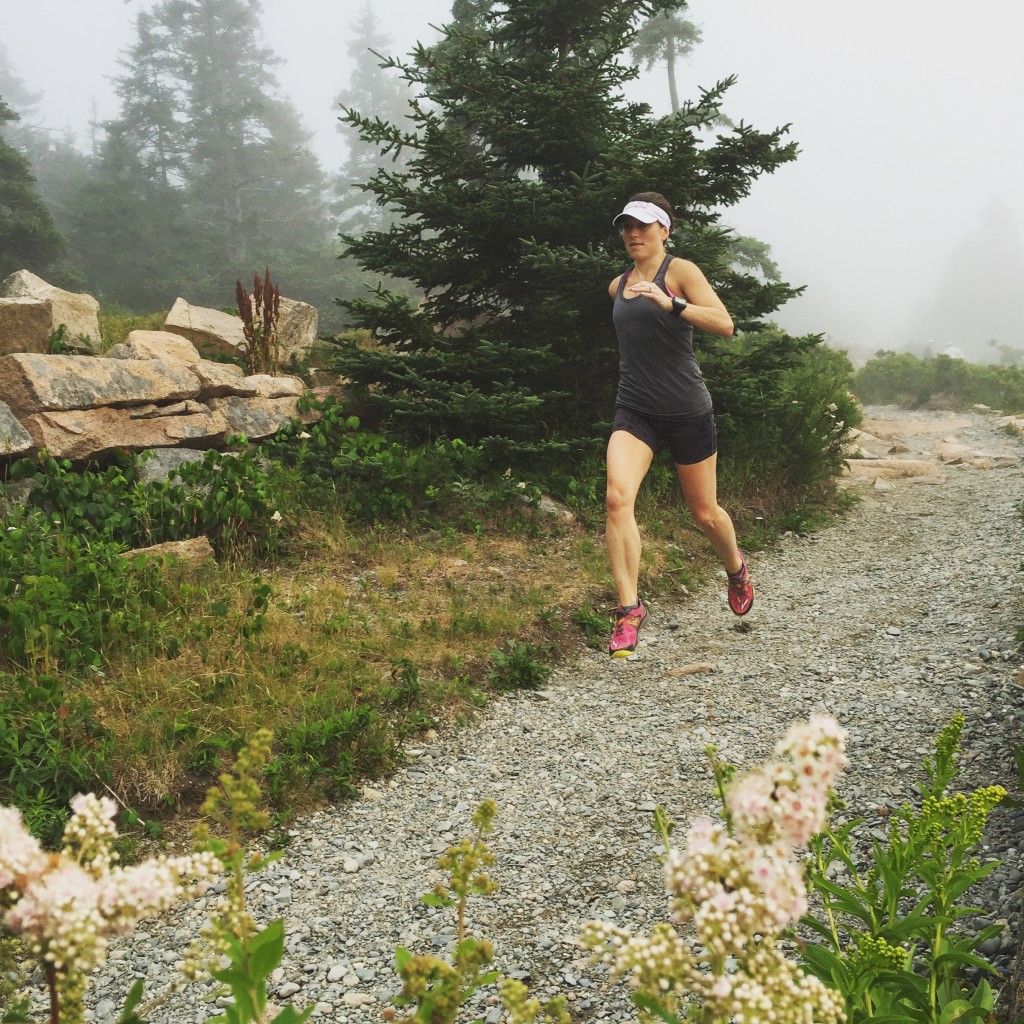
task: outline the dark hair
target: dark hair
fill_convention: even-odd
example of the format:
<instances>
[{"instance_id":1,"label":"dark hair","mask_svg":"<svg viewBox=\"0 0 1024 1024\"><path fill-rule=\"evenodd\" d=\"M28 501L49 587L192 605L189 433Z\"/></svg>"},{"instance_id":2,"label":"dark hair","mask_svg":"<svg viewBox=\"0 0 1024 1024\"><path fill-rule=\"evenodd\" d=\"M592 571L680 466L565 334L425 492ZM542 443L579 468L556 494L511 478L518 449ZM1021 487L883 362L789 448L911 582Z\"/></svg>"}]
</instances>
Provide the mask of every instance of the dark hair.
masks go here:
<instances>
[{"instance_id":1,"label":"dark hair","mask_svg":"<svg viewBox=\"0 0 1024 1024\"><path fill-rule=\"evenodd\" d=\"M669 202L662 194L655 192L643 192L632 195L627 202L632 202L637 201L650 203L657 206L665 212L669 218L670 224L670 230L675 228L675 219L672 206Z\"/></svg>"}]
</instances>

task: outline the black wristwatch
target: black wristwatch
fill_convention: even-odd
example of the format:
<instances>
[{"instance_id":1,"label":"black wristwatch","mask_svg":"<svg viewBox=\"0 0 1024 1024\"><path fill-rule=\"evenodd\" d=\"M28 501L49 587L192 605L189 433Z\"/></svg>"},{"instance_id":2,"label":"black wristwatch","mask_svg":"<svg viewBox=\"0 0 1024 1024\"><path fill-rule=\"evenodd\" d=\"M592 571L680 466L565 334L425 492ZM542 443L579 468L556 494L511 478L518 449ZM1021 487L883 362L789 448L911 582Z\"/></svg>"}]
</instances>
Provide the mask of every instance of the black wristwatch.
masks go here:
<instances>
[{"instance_id":1,"label":"black wristwatch","mask_svg":"<svg viewBox=\"0 0 1024 1024\"><path fill-rule=\"evenodd\" d=\"M672 307L671 312L673 316L679 317L686 308L687 304L686 300L677 296L673 296L672 301Z\"/></svg>"}]
</instances>

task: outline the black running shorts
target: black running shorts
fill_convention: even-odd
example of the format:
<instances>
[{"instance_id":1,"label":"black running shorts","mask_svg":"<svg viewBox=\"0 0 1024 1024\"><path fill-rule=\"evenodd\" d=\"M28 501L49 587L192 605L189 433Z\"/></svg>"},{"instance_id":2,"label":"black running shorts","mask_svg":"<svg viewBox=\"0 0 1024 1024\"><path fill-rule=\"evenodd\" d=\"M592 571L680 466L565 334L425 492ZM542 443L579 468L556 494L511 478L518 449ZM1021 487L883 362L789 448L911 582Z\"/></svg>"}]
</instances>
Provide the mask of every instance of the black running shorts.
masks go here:
<instances>
[{"instance_id":1,"label":"black running shorts","mask_svg":"<svg viewBox=\"0 0 1024 1024\"><path fill-rule=\"evenodd\" d=\"M611 431L623 430L647 444L656 455L663 446L668 449L675 463L681 465L690 465L702 462L717 452L717 433L713 410L692 417L670 418L652 416L619 406L616 409Z\"/></svg>"}]
</instances>

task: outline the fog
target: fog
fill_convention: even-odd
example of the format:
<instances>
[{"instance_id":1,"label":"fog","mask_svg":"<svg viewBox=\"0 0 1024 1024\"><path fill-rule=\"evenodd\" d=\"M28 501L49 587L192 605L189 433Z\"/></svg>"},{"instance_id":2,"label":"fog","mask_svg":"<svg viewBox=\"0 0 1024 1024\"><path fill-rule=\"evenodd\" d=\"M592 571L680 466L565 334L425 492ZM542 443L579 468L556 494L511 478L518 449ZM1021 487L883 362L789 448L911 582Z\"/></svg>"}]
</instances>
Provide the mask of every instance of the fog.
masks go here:
<instances>
[{"instance_id":1,"label":"fog","mask_svg":"<svg viewBox=\"0 0 1024 1024\"><path fill-rule=\"evenodd\" d=\"M971 359L996 359L990 340L1024 349L1024 332L1017 309L1024 280L1024 193L1019 184L1024 157L1020 112L1024 97L1024 64L1017 53L1024 15L1003 0L981 0L967 7L944 0L869 0L843 5L811 0L693 0L688 14L701 28L704 40L678 73L684 97L733 73L739 77L726 102L726 114L764 130L786 123L802 152L796 162L755 183L748 199L722 214L729 225L769 243L785 279L807 289L778 313L777 320L791 331L821 333L859 357L883 348L941 351L956 345ZM46 0L37 4L0 0L0 32L15 72L33 92L43 92L39 118L54 129L68 129L87 150L91 120L114 116L118 111L110 82L119 52L133 40L133 19L149 0ZM326 171L336 170L344 152L331 99L347 83L346 24L358 11L358 0L332 4L298 0L264 0L263 42L286 61L276 72L283 91L299 109ZM375 10L396 54L406 53L416 40L433 41L451 6L448 0L396 0ZM664 73L655 70L636 84L634 94L667 113Z\"/></svg>"}]
</instances>

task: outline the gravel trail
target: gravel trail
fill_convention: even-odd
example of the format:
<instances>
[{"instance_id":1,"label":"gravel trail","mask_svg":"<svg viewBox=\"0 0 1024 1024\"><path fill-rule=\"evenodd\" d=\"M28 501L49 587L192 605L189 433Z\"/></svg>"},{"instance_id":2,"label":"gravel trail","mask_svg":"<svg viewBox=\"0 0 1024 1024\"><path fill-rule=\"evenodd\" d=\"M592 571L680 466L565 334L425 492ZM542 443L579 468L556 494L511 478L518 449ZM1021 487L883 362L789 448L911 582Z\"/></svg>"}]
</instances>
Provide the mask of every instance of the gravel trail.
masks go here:
<instances>
[{"instance_id":1,"label":"gravel trail","mask_svg":"<svg viewBox=\"0 0 1024 1024\"><path fill-rule=\"evenodd\" d=\"M472 810L483 797L495 798L500 813L491 843L500 893L470 907L474 930L494 940L498 968L526 980L536 996L567 992L574 1019L634 1019L627 997L587 966L576 937L584 920L601 917L638 930L664 916L665 906L650 812L661 803L681 825L716 808L704 750L710 741L739 766L762 761L791 722L817 709L833 714L848 728L851 765L839 787L852 815L867 817L866 830L883 825L886 809L907 799L936 733L957 710L965 715L963 786L1015 780L1011 745L1023 741L1024 681L1015 633L1024 620L1021 442L998 429L995 415L975 413L951 421L947 414L871 409L870 416L900 420L907 459L933 458L932 443L955 430L957 442L996 458L996 469L944 464L939 482L857 483L862 500L835 525L811 536L786 536L777 547L749 559L758 598L748 618L738 621L725 606L724 580L677 606L653 604L639 653L628 661L584 648L554 674L546 690L494 702L473 726L410 751L409 764L395 780L366 791L366 797L297 821L284 857L251 880L252 907L261 919L286 918L287 958L274 980L273 997L316 1007L314 1018L342 1022L379 1021L398 985L392 964L395 946L441 954L454 935L449 912L432 910L417 899L436 882L435 860L446 845L467 833ZM212 893L167 923L156 924L118 945L92 987L94 1020L114 1020L132 971L154 992L171 976L184 946L216 899ZM1010 969L1019 915L1021 811L997 809L990 824L987 855L1003 860L979 897L991 916L1012 926L989 949L999 968ZM151 1017L155 1024L197 1024L213 1012L207 988L181 992ZM489 990L474 1008L490 1024L501 1021L501 1009ZM701 663L714 670L684 674L681 670Z\"/></svg>"}]
</instances>

